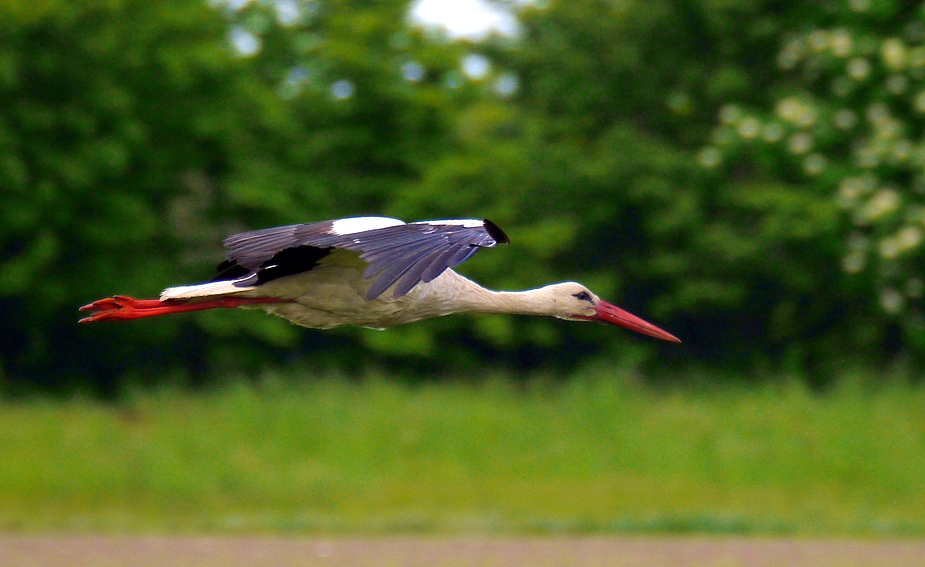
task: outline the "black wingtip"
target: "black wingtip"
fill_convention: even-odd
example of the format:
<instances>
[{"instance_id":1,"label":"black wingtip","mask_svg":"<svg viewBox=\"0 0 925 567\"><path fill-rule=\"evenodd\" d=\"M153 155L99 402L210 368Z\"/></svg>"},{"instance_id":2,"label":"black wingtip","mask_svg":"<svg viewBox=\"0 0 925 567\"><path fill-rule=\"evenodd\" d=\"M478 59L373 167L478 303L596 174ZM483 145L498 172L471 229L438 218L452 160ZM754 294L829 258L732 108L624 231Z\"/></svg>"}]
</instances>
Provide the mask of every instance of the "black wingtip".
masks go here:
<instances>
[{"instance_id":1,"label":"black wingtip","mask_svg":"<svg viewBox=\"0 0 925 567\"><path fill-rule=\"evenodd\" d=\"M491 237L499 244L509 244L510 240L503 230L494 223L487 219L483 219L484 227Z\"/></svg>"}]
</instances>

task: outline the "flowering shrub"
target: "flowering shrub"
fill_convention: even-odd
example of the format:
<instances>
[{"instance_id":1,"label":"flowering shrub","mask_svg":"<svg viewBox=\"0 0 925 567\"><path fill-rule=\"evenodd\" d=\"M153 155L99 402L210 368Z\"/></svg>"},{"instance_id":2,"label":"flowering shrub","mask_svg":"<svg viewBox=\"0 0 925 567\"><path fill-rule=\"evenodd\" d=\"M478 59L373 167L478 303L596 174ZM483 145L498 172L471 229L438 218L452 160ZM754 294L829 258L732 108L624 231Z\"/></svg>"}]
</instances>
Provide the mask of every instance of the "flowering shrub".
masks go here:
<instances>
[{"instance_id":1,"label":"flowering shrub","mask_svg":"<svg viewBox=\"0 0 925 567\"><path fill-rule=\"evenodd\" d=\"M851 0L838 5L831 3L808 9L806 29L785 34L776 60L782 76L775 82L766 108L748 108L732 102L721 108L711 144L700 151L698 159L703 168L716 169L749 155L771 174L803 185L810 191L830 195L844 212L846 218L842 269L849 274L868 275L875 283L874 291L884 312L904 323L920 323L920 300L925 290L923 257L925 236L925 29L925 5L910 10L888 2Z\"/></svg>"}]
</instances>

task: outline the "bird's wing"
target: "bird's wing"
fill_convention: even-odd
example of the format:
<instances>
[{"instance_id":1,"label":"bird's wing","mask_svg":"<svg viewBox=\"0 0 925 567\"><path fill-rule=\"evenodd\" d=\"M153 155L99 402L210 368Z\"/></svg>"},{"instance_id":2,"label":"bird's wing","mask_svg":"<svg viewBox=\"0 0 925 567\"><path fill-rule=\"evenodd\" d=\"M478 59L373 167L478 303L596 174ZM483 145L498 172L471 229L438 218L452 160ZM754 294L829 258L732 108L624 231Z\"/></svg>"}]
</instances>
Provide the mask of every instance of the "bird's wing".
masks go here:
<instances>
[{"instance_id":1,"label":"bird's wing","mask_svg":"<svg viewBox=\"0 0 925 567\"><path fill-rule=\"evenodd\" d=\"M446 270L465 261L479 249L510 242L503 231L489 220L440 220L409 223L383 217L359 217L353 218L278 227L248 232L231 236L224 241L228 259L219 266L221 280L234 279L237 286L254 286L282 277L309 271L334 248L356 252L368 265L363 275L366 279L375 278L367 293L367 299L374 299L395 284L395 297L401 297L420 282L429 282Z\"/></svg>"}]
</instances>

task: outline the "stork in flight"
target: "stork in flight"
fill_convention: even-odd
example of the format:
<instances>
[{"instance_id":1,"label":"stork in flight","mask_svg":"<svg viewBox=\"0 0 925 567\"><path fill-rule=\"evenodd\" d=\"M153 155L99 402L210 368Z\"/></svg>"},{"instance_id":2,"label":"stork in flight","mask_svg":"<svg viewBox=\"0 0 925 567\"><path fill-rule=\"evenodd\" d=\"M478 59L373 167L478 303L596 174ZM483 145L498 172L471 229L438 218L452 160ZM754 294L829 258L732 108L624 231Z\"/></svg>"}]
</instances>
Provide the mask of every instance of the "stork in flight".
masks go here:
<instances>
[{"instance_id":1,"label":"stork in flight","mask_svg":"<svg viewBox=\"0 0 925 567\"><path fill-rule=\"evenodd\" d=\"M676 337L601 299L577 282L564 282L526 291L498 292L487 289L451 270L479 250L510 242L504 232L489 220L436 220L408 223L387 217L356 217L256 230L231 236L224 241L227 259L218 266L219 275L210 282L164 289L158 300L139 300L119 295L82 306L80 311L93 311L81 323L135 319L216 308L258 308L302 326L321 329L350 325L383 329L428 318L458 313L497 313L551 316L567 320L607 322L667 341L680 342Z\"/></svg>"}]
</instances>

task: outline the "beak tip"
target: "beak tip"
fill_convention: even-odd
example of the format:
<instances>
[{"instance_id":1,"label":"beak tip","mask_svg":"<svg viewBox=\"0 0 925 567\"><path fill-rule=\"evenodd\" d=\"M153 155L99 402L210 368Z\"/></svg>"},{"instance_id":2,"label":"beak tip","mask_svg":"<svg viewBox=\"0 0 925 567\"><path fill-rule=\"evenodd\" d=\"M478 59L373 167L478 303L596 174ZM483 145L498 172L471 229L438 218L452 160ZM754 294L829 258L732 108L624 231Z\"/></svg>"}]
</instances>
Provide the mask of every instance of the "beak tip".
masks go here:
<instances>
[{"instance_id":1,"label":"beak tip","mask_svg":"<svg viewBox=\"0 0 925 567\"><path fill-rule=\"evenodd\" d=\"M680 344L682 341L673 335L611 304L601 301L598 307L598 315L595 319L605 322L618 325L643 334L662 340Z\"/></svg>"},{"instance_id":2,"label":"beak tip","mask_svg":"<svg viewBox=\"0 0 925 567\"><path fill-rule=\"evenodd\" d=\"M663 334L657 337L665 341L679 344L683 342L680 339L673 335L667 332L662 331Z\"/></svg>"},{"instance_id":3,"label":"beak tip","mask_svg":"<svg viewBox=\"0 0 925 567\"><path fill-rule=\"evenodd\" d=\"M647 332L643 331L643 333L658 339L668 342L679 344L683 342L678 338L671 334L656 328L659 332Z\"/></svg>"}]
</instances>

